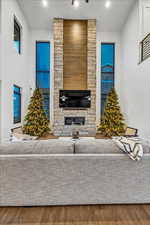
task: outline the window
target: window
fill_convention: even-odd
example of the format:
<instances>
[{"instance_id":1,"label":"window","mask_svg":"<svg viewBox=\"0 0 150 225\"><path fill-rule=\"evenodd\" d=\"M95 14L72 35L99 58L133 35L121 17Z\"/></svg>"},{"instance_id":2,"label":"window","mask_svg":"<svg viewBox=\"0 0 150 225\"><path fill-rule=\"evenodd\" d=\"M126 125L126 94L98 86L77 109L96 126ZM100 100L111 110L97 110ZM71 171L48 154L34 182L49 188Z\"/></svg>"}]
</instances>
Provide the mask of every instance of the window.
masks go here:
<instances>
[{"instance_id":1,"label":"window","mask_svg":"<svg viewBox=\"0 0 150 225\"><path fill-rule=\"evenodd\" d=\"M141 27L143 31L143 36L145 36L149 34L150 30L149 24L150 18L150 3L149 1L145 2L147 1L144 2L143 0L142 18L143 22L142 20L142 24L141 26L143 27Z\"/></svg>"},{"instance_id":2,"label":"window","mask_svg":"<svg viewBox=\"0 0 150 225\"><path fill-rule=\"evenodd\" d=\"M14 123L18 123L21 122L21 88L15 85L14 84L13 90L14 88L13 93L13 103L14 119Z\"/></svg>"},{"instance_id":3,"label":"window","mask_svg":"<svg viewBox=\"0 0 150 225\"><path fill-rule=\"evenodd\" d=\"M106 101L107 96L110 90L110 89L114 87L114 81L115 63L115 44L111 43L102 43L101 46L101 114L103 114L104 108Z\"/></svg>"},{"instance_id":4,"label":"window","mask_svg":"<svg viewBox=\"0 0 150 225\"><path fill-rule=\"evenodd\" d=\"M48 42L36 42L36 87L40 89L43 96L43 102L45 111L48 119L49 119L49 114L50 96L50 43Z\"/></svg>"},{"instance_id":5,"label":"window","mask_svg":"<svg viewBox=\"0 0 150 225\"><path fill-rule=\"evenodd\" d=\"M141 62L145 60L150 57L150 32L143 40L141 43Z\"/></svg>"},{"instance_id":6,"label":"window","mask_svg":"<svg viewBox=\"0 0 150 225\"><path fill-rule=\"evenodd\" d=\"M21 52L21 28L19 24L16 19L15 17L14 19L14 43L16 50L18 53L19 55Z\"/></svg>"}]
</instances>

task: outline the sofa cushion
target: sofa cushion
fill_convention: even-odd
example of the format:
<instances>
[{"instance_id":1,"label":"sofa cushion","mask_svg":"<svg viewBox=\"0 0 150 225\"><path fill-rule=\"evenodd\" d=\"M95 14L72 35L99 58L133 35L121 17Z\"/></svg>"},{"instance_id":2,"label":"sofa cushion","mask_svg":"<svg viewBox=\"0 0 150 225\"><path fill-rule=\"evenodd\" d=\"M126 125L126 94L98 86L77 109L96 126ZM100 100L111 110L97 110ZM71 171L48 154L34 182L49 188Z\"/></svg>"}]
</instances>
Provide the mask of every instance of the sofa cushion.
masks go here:
<instances>
[{"instance_id":1,"label":"sofa cushion","mask_svg":"<svg viewBox=\"0 0 150 225\"><path fill-rule=\"evenodd\" d=\"M63 140L52 140L52 139L50 140L31 141L21 142L16 142L0 144L0 155L11 154L64 154L64 153L68 154L72 154L74 149L73 142L68 140L67 141Z\"/></svg>"},{"instance_id":2,"label":"sofa cushion","mask_svg":"<svg viewBox=\"0 0 150 225\"><path fill-rule=\"evenodd\" d=\"M83 153L92 154L103 153L101 154L106 153L106 154L113 153L121 153L121 152L116 145L112 140L103 139L87 140L81 140L83 139L76 141L76 148L75 146L76 153Z\"/></svg>"},{"instance_id":3,"label":"sofa cushion","mask_svg":"<svg viewBox=\"0 0 150 225\"><path fill-rule=\"evenodd\" d=\"M124 152L120 150L118 146L115 143L115 142L110 139L104 139L86 140L81 140L83 139L76 141L76 145L75 150L77 154L100 154L98 153L105 154L110 154L114 153L115 154L124 154ZM142 143L143 149L144 149L144 153L150 153L150 145L146 144L147 143Z\"/></svg>"},{"instance_id":4,"label":"sofa cushion","mask_svg":"<svg viewBox=\"0 0 150 225\"><path fill-rule=\"evenodd\" d=\"M144 139L141 139L142 147L143 145L143 150L145 154L148 153L150 153L150 142Z\"/></svg>"}]
</instances>

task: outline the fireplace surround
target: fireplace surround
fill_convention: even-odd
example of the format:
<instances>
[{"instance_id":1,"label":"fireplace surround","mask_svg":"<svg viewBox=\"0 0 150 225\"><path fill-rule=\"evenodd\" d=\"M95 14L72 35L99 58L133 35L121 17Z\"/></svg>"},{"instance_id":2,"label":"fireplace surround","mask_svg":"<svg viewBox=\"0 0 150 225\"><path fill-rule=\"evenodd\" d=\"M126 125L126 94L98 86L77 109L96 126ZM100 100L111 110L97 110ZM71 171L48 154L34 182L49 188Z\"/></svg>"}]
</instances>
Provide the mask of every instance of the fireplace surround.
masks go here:
<instances>
[{"instance_id":1,"label":"fireplace surround","mask_svg":"<svg viewBox=\"0 0 150 225\"><path fill-rule=\"evenodd\" d=\"M84 123L77 127L81 136L96 136L96 20L92 19L91 20L83 21L86 26L87 31L82 32L82 21L78 21L74 20L70 21L68 30L64 29L65 20L63 19L56 18L53 25L54 33L54 102L53 100L54 108L53 127L53 131L54 135L59 136L70 136L74 127L74 126L65 124L65 118L70 117L74 118L77 117L84 118ZM85 91L90 92L90 106L86 108L79 108L75 107L66 110L64 107L60 107L60 91L69 91L73 90L72 87L76 90L81 91ZM70 31L72 35L75 35L78 30L79 34L79 38L73 37L73 42L68 43L68 48L72 47L72 56L73 60L68 62L64 57L64 35L67 41L67 34L63 33L68 31L68 36ZM73 78L74 82L72 82L69 89L70 78L73 74L75 68L76 62L76 54L82 54L83 50L83 55L78 62L78 64L81 63L80 68L76 73L76 77ZM72 74L65 74L65 80L64 77L64 67L66 70L67 66L66 63L70 63L68 66L72 68ZM84 65L84 76L80 74L80 69L82 73L82 65ZM82 48L82 44L86 45L87 52L85 58L85 45L83 49ZM78 52L80 47L82 50L81 53ZM67 44L65 41L65 48L67 48ZM68 75L68 81L66 80Z\"/></svg>"}]
</instances>

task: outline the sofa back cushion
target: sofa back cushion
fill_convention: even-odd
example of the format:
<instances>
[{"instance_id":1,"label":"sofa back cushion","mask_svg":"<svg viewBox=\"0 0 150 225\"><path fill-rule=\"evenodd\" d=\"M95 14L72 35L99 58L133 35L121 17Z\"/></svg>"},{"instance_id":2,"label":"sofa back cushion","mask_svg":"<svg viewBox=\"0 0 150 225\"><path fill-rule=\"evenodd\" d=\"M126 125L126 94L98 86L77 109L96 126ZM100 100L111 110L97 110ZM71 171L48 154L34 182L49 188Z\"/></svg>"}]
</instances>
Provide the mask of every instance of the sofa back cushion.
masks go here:
<instances>
[{"instance_id":1,"label":"sofa back cushion","mask_svg":"<svg viewBox=\"0 0 150 225\"><path fill-rule=\"evenodd\" d=\"M32 141L20 142L16 142L0 144L0 155L15 154L66 154L72 154L74 150L74 146L72 141L66 140L68 141L62 140L52 140L53 139L49 140Z\"/></svg>"},{"instance_id":2,"label":"sofa back cushion","mask_svg":"<svg viewBox=\"0 0 150 225\"><path fill-rule=\"evenodd\" d=\"M101 154L105 153L104 154L114 153L118 154L116 153L122 153L116 145L112 140L102 139L89 140L87 139L88 140L81 139L76 142L76 149L75 147L76 153L95 154L101 153Z\"/></svg>"},{"instance_id":3,"label":"sofa back cushion","mask_svg":"<svg viewBox=\"0 0 150 225\"><path fill-rule=\"evenodd\" d=\"M81 139L77 141L76 140L76 145L75 150L77 154L110 154L114 153L115 154L124 154L124 152L117 146L113 140L109 139L103 139L87 140ZM144 152L145 153L150 153L150 145L147 144L143 142L142 144Z\"/></svg>"}]
</instances>

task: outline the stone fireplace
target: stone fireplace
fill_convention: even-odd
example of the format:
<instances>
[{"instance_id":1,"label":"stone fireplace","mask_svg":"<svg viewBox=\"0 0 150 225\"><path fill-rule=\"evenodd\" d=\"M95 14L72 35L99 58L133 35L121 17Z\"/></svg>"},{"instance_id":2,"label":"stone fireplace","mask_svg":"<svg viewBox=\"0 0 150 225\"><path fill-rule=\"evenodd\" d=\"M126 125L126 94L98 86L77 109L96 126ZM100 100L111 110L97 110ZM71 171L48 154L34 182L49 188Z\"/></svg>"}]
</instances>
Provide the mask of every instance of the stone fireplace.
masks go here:
<instances>
[{"instance_id":1,"label":"stone fireplace","mask_svg":"<svg viewBox=\"0 0 150 225\"><path fill-rule=\"evenodd\" d=\"M69 20L59 19L55 18L54 21L54 135L59 136L71 136L73 130L76 126L81 136L95 136L96 132L96 20ZM60 107L60 91L64 90L86 91L90 91L90 107L80 108L66 108Z\"/></svg>"}]
</instances>

